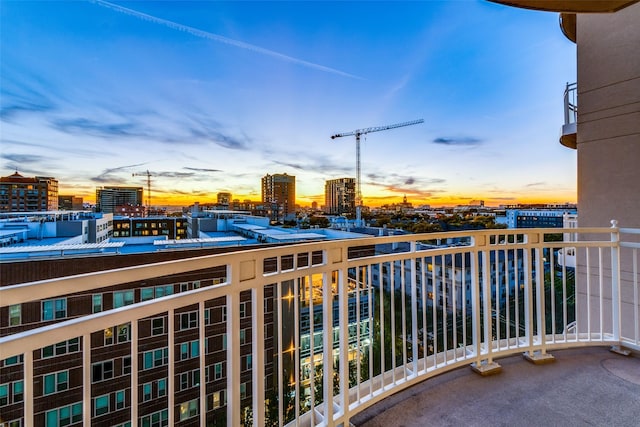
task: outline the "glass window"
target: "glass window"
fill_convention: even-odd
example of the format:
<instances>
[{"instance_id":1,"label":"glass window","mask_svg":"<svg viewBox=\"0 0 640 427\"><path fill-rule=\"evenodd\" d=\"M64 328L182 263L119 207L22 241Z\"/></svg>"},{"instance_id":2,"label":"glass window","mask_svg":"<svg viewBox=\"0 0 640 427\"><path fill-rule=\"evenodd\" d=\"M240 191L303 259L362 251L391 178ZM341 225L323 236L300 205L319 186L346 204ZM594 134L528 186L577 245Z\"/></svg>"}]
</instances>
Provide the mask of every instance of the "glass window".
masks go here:
<instances>
[{"instance_id":1,"label":"glass window","mask_svg":"<svg viewBox=\"0 0 640 427\"><path fill-rule=\"evenodd\" d=\"M145 383L147 384L143 384L143 394L142 401L144 402L152 399L152 383Z\"/></svg>"},{"instance_id":2,"label":"glass window","mask_svg":"<svg viewBox=\"0 0 640 427\"><path fill-rule=\"evenodd\" d=\"M166 394L166 379L162 379L158 380L158 396L165 396Z\"/></svg>"},{"instance_id":3,"label":"glass window","mask_svg":"<svg viewBox=\"0 0 640 427\"><path fill-rule=\"evenodd\" d=\"M13 305L9 305L9 326L13 326L20 325L21 321L21 304L17 304Z\"/></svg>"},{"instance_id":4,"label":"glass window","mask_svg":"<svg viewBox=\"0 0 640 427\"><path fill-rule=\"evenodd\" d=\"M125 404L125 394L124 390L120 390L122 391L117 391L115 394L115 405L116 405L115 409L118 410L124 408Z\"/></svg>"},{"instance_id":5,"label":"glass window","mask_svg":"<svg viewBox=\"0 0 640 427\"><path fill-rule=\"evenodd\" d=\"M103 309L103 307L102 294L93 294L92 299L92 305L93 307L92 312L95 313L101 312Z\"/></svg>"},{"instance_id":6,"label":"glass window","mask_svg":"<svg viewBox=\"0 0 640 427\"><path fill-rule=\"evenodd\" d=\"M42 321L64 318L66 317L66 306L67 302L65 297L60 299L42 300Z\"/></svg>"},{"instance_id":7,"label":"glass window","mask_svg":"<svg viewBox=\"0 0 640 427\"><path fill-rule=\"evenodd\" d=\"M162 317L158 317L160 318L156 318L152 319L152 335L160 335L164 334L165 330L164 329L164 318Z\"/></svg>"},{"instance_id":8,"label":"glass window","mask_svg":"<svg viewBox=\"0 0 640 427\"><path fill-rule=\"evenodd\" d=\"M129 290L125 291L121 291L112 293L114 298L113 303L114 308L122 307L123 306L130 305L134 303L134 290Z\"/></svg>"},{"instance_id":9,"label":"glass window","mask_svg":"<svg viewBox=\"0 0 640 427\"><path fill-rule=\"evenodd\" d=\"M3 406L8 405L9 401L8 397L9 393L9 384L3 384L1 385L0 386L0 406Z\"/></svg>"},{"instance_id":10,"label":"glass window","mask_svg":"<svg viewBox=\"0 0 640 427\"><path fill-rule=\"evenodd\" d=\"M94 399L94 416L99 416L105 414L109 412L109 395L105 394Z\"/></svg>"},{"instance_id":11,"label":"glass window","mask_svg":"<svg viewBox=\"0 0 640 427\"><path fill-rule=\"evenodd\" d=\"M154 288L144 288L140 290L141 297L141 301L144 301L149 300L154 298Z\"/></svg>"}]
</instances>

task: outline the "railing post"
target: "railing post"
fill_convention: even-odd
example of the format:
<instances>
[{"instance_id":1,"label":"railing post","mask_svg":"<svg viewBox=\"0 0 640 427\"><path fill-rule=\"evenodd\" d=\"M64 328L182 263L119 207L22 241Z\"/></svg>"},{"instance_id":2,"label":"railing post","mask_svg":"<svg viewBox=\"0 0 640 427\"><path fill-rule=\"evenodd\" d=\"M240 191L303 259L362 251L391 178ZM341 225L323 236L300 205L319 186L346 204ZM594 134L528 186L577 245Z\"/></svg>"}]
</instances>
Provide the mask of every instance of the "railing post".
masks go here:
<instances>
[{"instance_id":1,"label":"railing post","mask_svg":"<svg viewBox=\"0 0 640 427\"><path fill-rule=\"evenodd\" d=\"M227 425L231 427L240 425L241 404L240 387L240 366L241 362L240 353L240 336L238 332L240 328L239 301L240 303L239 293L233 291L228 294L226 299L227 315L227 329L226 331L228 339L227 357L227 388L228 392L227 411Z\"/></svg>"},{"instance_id":2,"label":"railing post","mask_svg":"<svg viewBox=\"0 0 640 427\"><path fill-rule=\"evenodd\" d=\"M476 361L471 366L474 371L484 376L497 373L501 370L501 366L492 360L491 354L492 350L491 321L491 293L489 275L489 265L490 257L486 248L488 245L486 234L475 236L474 241L475 250L473 253L471 264L472 276L472 293L473 303L472 307L473 313L473 334L474 344L476 351ZM482 281L479 280L478 267L478 258L481 257L482 277ZM486 351L482 352L482 341L481 332L484 336L484 343L486 347ZM480 299L480 288L482 285L482 306ZM484 317L482 326L481 323L481 311ZM486 354L486 358L481 358Z\"/></svg>"},{"instance_id":3,"label":"railing post","mask_svg":"<svg viewBox=\"0 0 640 427\"><path fill-rule=\"evenodd\" d=\"M252 291L252 352L252 387L253 421L254 425L259 426L265 425L265 407L264 403L265 397L265 380L264 349L265 345L264 322L264 287L260 286Z\"/></svg>"},{"instance_id":4,"label":"railing post","mask_svg":"<svg viewBox=\"0 0 640 427\"><path fill-rule=\"evenodd\" d=\"M620 289L621 285L620 278L620 234L617 220L611 220L611 279L612 327L612 331L614 342L611 350L620 354L629 355L630 352L621 348L620 342L621 338L621 302Z\"/></svg>"},{"instance_id":5,"label":"railing post","mask_svg":"<svg viewBox=\"0 0 640 427\"><path fill-rule=\"evenodd\" d=\"M323 367L323 400L325 405L324 416L324 425L333 425L333 317L332 313L333 307L333 296L331 278L331 271L323 273Z\"/></svg>"}]
</instances>

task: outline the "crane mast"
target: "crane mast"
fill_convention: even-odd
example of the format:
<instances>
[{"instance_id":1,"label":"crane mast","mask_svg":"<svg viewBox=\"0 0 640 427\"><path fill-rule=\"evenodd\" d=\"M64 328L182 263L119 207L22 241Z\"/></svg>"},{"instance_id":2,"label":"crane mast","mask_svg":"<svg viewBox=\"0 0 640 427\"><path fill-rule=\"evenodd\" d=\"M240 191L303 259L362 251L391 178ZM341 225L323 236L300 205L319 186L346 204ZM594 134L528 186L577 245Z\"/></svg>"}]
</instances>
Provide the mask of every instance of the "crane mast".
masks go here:
<instances>
[{"instance_id":1,"label":"crane mast","mask_svg":"<svg viewBox=\"0 0 640 427\"><path fill-rule=\"evenodd\" d=\"M146 214L147 218L149 216L149 212L151 208L151 178L152 176L148 169L145 173L134 173L133 172L132 177L139 176L146 176L147 178L147 210Z\"/></svg>"},{"instance_id":2,"label":"crane mast","mask_svg":"<svg viewBox=\"0 0 640 427\"><path fill-rule=\"evenodd\" d=\"M332 139L349 136L355 136L356 142L356 193L355 197L356 211L356 221L357 227L361 225L362 194L361 189L361 165L360 144L361 136L370 133L393 129L423 123L423 119L416 120L383 126L358 129L350 132L340 133L331 136Z\"/></svg>"}]
</instances>

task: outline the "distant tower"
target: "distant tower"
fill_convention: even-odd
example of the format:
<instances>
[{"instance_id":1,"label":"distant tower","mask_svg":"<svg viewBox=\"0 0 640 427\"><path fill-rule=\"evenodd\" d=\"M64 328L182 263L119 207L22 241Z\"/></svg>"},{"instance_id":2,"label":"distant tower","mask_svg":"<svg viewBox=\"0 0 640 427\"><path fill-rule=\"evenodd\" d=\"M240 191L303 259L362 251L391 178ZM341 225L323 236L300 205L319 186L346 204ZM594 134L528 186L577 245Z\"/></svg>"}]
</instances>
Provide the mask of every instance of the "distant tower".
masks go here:
<instances>
[{"instance_id":1,"label":"distant tower","mask_svg":"<svg viewBox=\"0 0 640 427\"><path fill-rule=\"evenodd\" d=\"M277 221L291 219L295 217L295 176L285 174L265 175L262 179L262 201L272 204L272 219Z\"/></svg>"},{"instance_id":2,"label":"distant tower","mask_svg":"<svg viewBox=\"0 0 640 427\"><path fill-rule=\"evenodd\" d=\"M336 215L348 214L355 215L356 203L356 182L355 178L338 178L340 179L328 180L325 184L325 210L327 214Z\"/></svg>"},{"instance_id":3,"label":"distant tower","mask_svg":"<svg viewBox=\"0 0 640 427\"><path fill-rule=\"evenodd\" d=\"M55 178L38 176L34 177L24 177L17 172L9 176L0 178L0 212L22 212L53 211L58 210L58 182Z\"/></svg>"},{"instance_id":4,"label":"distant tower","mask_svg":"<svg viewBox=\"0 0 640 427\"><path fill-rule=\"evenodd\" d=\"M231 202L232 198L232 194L229 192L218 192L217 195L217 202L218 204L229 205Z\"/></svg>"},{"instance_id":5,"label":"distant tower","mask_svg":"<svg viewBox=\"0 0 640 427\"><path fill-rule=\"evenodd\" d=\"M143 205L143 187L102 187L96 189L96 211L106 213L115 213L115 207L121 205L133 205L131 206Z\"/></svg>"}]
</instances>

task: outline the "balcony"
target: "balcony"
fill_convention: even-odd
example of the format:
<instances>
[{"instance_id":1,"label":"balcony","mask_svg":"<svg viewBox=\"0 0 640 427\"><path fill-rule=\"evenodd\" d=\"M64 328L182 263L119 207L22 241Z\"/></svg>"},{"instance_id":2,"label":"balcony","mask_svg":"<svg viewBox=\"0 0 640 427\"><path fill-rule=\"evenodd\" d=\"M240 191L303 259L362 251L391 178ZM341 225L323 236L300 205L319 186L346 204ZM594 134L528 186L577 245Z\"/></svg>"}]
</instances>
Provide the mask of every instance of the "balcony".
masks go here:
<instances>
[{"instance_id":1,"label":"balcony","mask_svg":"<svg viewBox=\"0 0 640 427\"><path fill-rule=\"evenodd\" d=\"M577 145L577 116L578 112L577 95L577 83L567 83L564 93L564 124L561 132L560 143L569 148L576 149Z\"/></svg>"},{"instance_id":2,"label":"balcony","mask_svg":"<svg viewBox=\"0 0 640 427\"><path fill-rule=\"evenodd\" d=\"M467 365L482 376L498 372L515 354L537 364L553 361L553 353L589 354L587 347L607 346L619 351L640 350L640 282L638 229L618 228L615 222L612 228L522 229L423 234L308 243L190 258L0 287L3 318L0 327L1 386L8 385L2 412L4 421L19 420L24 425L231 425L346 425L369 408L416 385L433 385ZM552 383L572 387L568 365L558 362L550 367L561 370ZM33 307L45 320L30 325L25 321ZM102 310L103 301L112 300L120 307ZM578 239L562 240L563 233ZM500 381L500 374L489 381Z\"/></svg>"}]
</instances>

